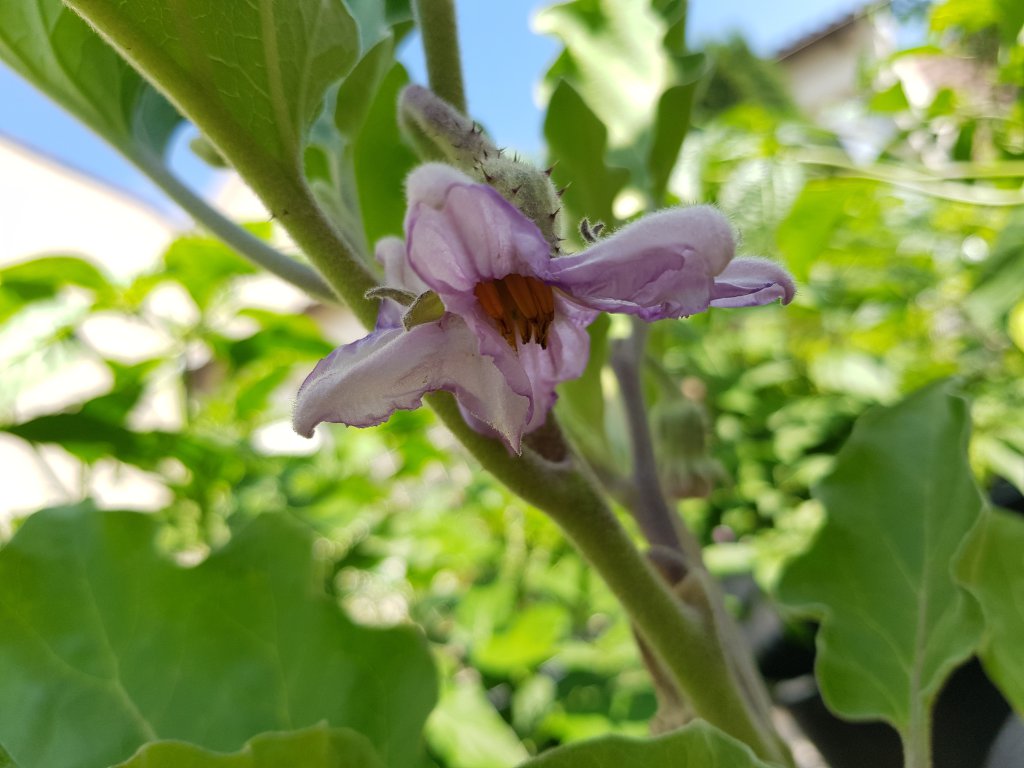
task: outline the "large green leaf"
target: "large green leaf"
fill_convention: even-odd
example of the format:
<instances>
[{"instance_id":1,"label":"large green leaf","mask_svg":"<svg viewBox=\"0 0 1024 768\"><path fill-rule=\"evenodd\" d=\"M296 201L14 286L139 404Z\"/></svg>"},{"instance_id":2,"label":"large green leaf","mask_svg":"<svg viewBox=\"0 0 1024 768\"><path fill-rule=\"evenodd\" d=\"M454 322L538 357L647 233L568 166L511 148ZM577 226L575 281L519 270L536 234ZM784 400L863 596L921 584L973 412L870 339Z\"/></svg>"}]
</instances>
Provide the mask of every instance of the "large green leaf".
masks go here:
<instances>
[{"instance_id":1,"label":"large green leaf","mask_svg":"<svg viewBox=\"0 0 1024 768\"><path fill-rule=\"evenodd\" d=\"M601 121L567 81L563 80L558 83L549 103L544 129L552 159L558 161L557 177L561 183L570 182L563 199L570 210L579 217L587 216L592 222L601 221L610 224L614 221L613 204L616 195L628 180L629 174L625 169L606 167L607 131Z\"/></svg>"},{"instance_id":2,"label":"large green leaf","mask_svg":"<svg viewBox=\"0 0 1024 768\"><path fill-rule=\"evenodd\" d=\"M115 768L297 768L382 768L383 764L366 738L351 730L330 728L321 725L298 731L262 734L248 741L240 751L228 754L211 752L183 742L155 742L144 747L130 759Z\"/></svg>"},{"instance_id":3,"label":"large green leaf","mask_svg":"<svg viewBox=\"0 0 1024 768\"><path fill-rule=\"evenodd\" d=\"M121 53L155 81L215 144L222 154L240 170L276 165L282 173L298 174L305 134L320 109L326 88L347 73L358 57L360 48L357 24L342 0L267 0L225 3L218 0L74 0L68 4L107 37Z\"/></svg>"},{"instance_id":4,"label":"large green leaf","mask_svg":"<svg viewBox=\"0 0 1024 768\"><path fill-rule=\"evenodd\" d=\"M814 491L826 508L828 518L811 548L787 567L777 593L783 604L821 617L816 672L825 701L839 714L854 719L885 718L907 738L919 739L926 728L932 701L951 670L971 654L980 639L982 624L977 604L953 579L953 560L983 506L967 461L966 450L970 422L966 401L950 393L950 385L942 381L916 393L893 407L876 407L863 415L838 456L833 471Z\"/></svg>"},{"instance_id":5,"label":"large green leaf","mask_svg":"<svg viewBox=\"0 0 1024 768\"><path fill-rule=\"evenodd\" d=\"M611 146L618 147L630 145L647 129L650 116L670 79L671 71L668 54L661 44L667 30L665 20L651 8L649 0L572 0L542 10L535 19L535 26L541 32L558 36L566 47L547 75L549 85L555 86L559 78L568 80L609 130Z\"/></svg>"},{"instance_id":6,"label":"large green leaf","mask_svg":"<svg viewBox=\"0 0 1024 768\"><path fill-rule=\"evenodd\" d=\"M40 512L30 517L0 554L0 740L20 767L101 768L125 759L147 742L175 738L209 750L234 751L260 732L305 727L320 722L352 728L365 735L389 765L410 765L419 753L421 728L436 696L434 672L422 638L410 628L376 630L354 626L323 593L309 533L283 517L269 514L255 519L225 547L194 568L181 568L155 551L156 522L151 516L122 512L99 513L81 506Z\"/></svg>"},{"instance_id":7,"label":"large green leaf","mask_svg":"<svg viewBox=\"0 0 1024 768\"><path fill-rule=\"evenodd\" d=\"M5 0L0 5L0 59L130 157L162 155L170 136L181 120L175 110L122 59L83 21L59 0Z\"/></svg>"},{"instance_id":8,"label":"large green leaf","mask_svg":"<svg viewBox=\"0 0 1024 768\"><path fill-rule=\"evenodd\" d=\"M1021 652L1021 643L1024 636L1024 520L1018 515L997 511L987 512L972 535L959 569L959 576L979 601L985 618L986 635L980 654L987 672L1019 713L1024 713L1024 656Z\"/></svg>"},{"instance_id":9,"label":"large green leaf","mask_svg":"<svg viewBox=\"0 0 1024 768\"><path fill-rule=\"evenodd\" d=\"M707 71L707 60L703 53L672 57L676 75L673 83L667 87L658 100L646 161L652 199L656 207L663 204L669 180L690 125L693 106L698 84Z\"/></svg>"},{"instance_id":10,"label":"large green leaf","mask_svg":"<svg viewBox=\"0 0 1024 768\"><path fill-rule=\"evenodd\" d=\"M25 306L33 302L54 298L64 287L75 286L91 290L98 301L110 299L114 293L113 287L100 269L85 260L70 256L46 256L19 263L0 269L0 323L4 322Z\"/></svg>"},{"instance_id":11,"label":"large green leaf","mask_svg":"<svg viewBox=\"0 0 1024 768\"><path fill-rule=\"evenodd\" d=\"M613 736L570 745L553 750L523 764L522 768L771 768L768 764L757 759L748 747L703 721L697 721L664 737L644 741Z\"/></svg>"}]
</instances>

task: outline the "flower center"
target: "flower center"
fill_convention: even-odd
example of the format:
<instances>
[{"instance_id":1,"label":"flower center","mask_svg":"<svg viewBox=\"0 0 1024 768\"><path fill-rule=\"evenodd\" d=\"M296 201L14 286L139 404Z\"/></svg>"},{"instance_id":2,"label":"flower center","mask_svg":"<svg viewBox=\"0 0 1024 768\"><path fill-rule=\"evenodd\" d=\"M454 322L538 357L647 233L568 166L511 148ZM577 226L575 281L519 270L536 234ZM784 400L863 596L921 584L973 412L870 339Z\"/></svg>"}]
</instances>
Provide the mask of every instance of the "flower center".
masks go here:
<instances>
[{"instance_id":1,"label":"flower center","mask_svg":"<svg viewBox=\"0 0 1024 768\"><path fill-rule=\"evenodd\" d=\"M519 340L523 343L534 341L546 349L549 330L554 317L554 299L551 287L535 277L512 274L501 279L476 284L474 294L483 310L494 322L499 331L510 347L517 350Z\"/></svg>"}]
</instances>

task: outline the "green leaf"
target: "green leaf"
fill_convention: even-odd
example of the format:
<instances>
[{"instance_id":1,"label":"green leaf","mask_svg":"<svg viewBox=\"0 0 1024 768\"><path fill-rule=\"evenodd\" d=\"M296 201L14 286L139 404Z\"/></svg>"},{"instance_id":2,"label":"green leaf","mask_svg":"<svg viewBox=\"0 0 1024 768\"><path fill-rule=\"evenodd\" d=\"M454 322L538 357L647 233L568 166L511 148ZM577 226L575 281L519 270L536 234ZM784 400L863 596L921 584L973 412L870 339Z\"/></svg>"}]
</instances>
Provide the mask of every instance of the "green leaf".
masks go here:
<instances>
[{"instance_id":1,"label":"green leaf","mask_svg":"<svg viewBox=\"0 0 1024 768\"><path fill-rule=\"evenodd\" d=\"M639 740L613 736L557 748L523 764L521 768L629 768L770 768L769 764L757 759L748 747L703 721L696 721L668 735L649 740Z\"/></svg>"},{"instance_id":2,"label":"green leaf","mask_svg":"<svg viewBox=\"0 0 1024 768\"><path fill-rule=\"evenodd\" d=\"M986 671L1018 713L1024 713L1024 657L1021 653L1021 639L1024 635L1024 520L1020 515L997 511L990 511L985 513L971 537L958 568L958 576L980 603L985 618L986 634L980 653Z\"/></svg>"},{"instance_id":3,"label":"green leaf","mask_svg":"<svg viewBox=\"0 0 1024 768\"><path fill-rule=\"evenodd\" d=\"M366 235L371 243L386 235L402 235L405 210L404 179L417 163L417 157L402 139L398 124L397 113L399 91L410 81L403 65L396 64L386 73L354 145L354 169Z\"/></svg>"},{"instance_id":4,"label":"green leaf","mask_svg":"<svg viewBox=\"0 0 1024 768\"><path fill-rule=\"evenodd\" d=\"M142 155L158 158L163 155L171 135L182 120L176 111L122 59L83 21L59 0L5 0L0 6L0 59L130 157Z\"/></svg>"},{"instance_id":5,"label":"green leaf","mask_svg":"<svg viewBox=\"0 0 1024 768\"><path fill-rule=\"evenodd\" d=\"M0 740L22 768L92 768L122 761L147 742L174 738L216 751L234 751L260 732L305 727L319 722L351 728L365 735L388 764L409 765L417 759L421 729L435 698L435 676L421 635L408 627L378 630L355 626L323 592L309 532L284 517L264 514L242 529L228 545L194 568L181 568L158 553L153 543L159 528L152 516L122 512L96 512L83 506L39 512L28 518L0 554L0 681Z\"/></svg>"},{"instance_id":6,"label":"green leaf","mask_svg":"<svg viewBox=\"0 0 1024 768\"><path fill-rule=\"evenodd\" d=\"M629 172L620 168L610 168L606 166L607 131L601 121L567 81L563 80L558 83L549 103L544 129L552 159L558 161L558 177L562 183L571 183L564 195L565 204L578 216L587 217L593 222L602 221L610 225L615 219L612 206L616 196L629 178Z\"/></svg>"},{"instance_id":7,"label":"green leaf","mask_svg":"<svg viewBox=\"0 0 1024 768\"><path fill-rule=\"evenodd\" d=\"M661 95L658 102L646 160L651 196L656 206L663 204L670 176L676 164L683 141L689 129L697 85L707 72L707 60L703 53L675 58L677 73L674 84L670 85Z\"/></svg>"},{"instance_id":8,"label":"green leaf","mask_svg":"<svg viewBox=\"0 0 1024 768\"><path fill-rule=\"evenodd\" d=\"M997 238L990 255L983 265L977 285L967 298L965 307L972 320L989 328L1000 327L1005 323L1007 316L1020 299L1019 286L1024 279L1024 214L1018 211L1011 216Z\"/></svg>"},{"instance_id":9,"label":"green leaf","mask_svg":"<svg viewBox=\"0 0 1024 768\"><path fill-rule=\"evenodd\" d=\"M238 167L238 152L251 151L258 157L274 160L285 169L296 167L305 133L318 113L326 88L349 70L360 52L356 22L343 3L314 0L263 0L257 3L225 3L214 0L74 0L69 4L100 30L127 56L155 77L229 160Z\"/></svg>"},{"instance_id":10,"label":"green leaf","mask_svg":"<svg viewBox=\"0 0 1024 768\"><path fill-rule=\"evenodd\" d=\"M539 603L529 606L516 614L508 628L487 638L472 654L474 665L488 674L508 676L526 672L555 655L558 650L559 642L567 635L571 621L567 610L562 606L551 603Z\"/></svg>"},{"instance_id":11,"label":"green leaf","mask_svg":"<svg viewBox=\"0 0 1024 768\"><path fill-rule=\"evenodd\" d=\"M479 679L456 679L451 689L445 691L436 709L432 712L427 725L427 738L432 751L440 756L448 768L511 768L527 758L528 754L510 725L503 720L487 697Z\"/></svg>"},{"instance_id":12,"label":"green leaf","mask_svg":"<svg viewBox=\"0 0 1024 768\"><path fill-rule=\"evenodd\" d=\"M75 286L92 290L98 300L109 299L115 291L106 277L94 264L79 258L68 256L43 256L0 269L0 323L4 322L27 304L52 298L66 286Z\"/></svg>"},{"instance_id":13,"label":"green leaf","mask_svg":"<svg viewBox=\"0 0 1024 768\"><path fill-rule=\"evenodd\" d=\"M630 146L648 127L649 119L661 95L671 80L671 68L668 54L659 43L665 38L667 22L650 7L648 0L574 0L546 8L536 15L535 24L537 31L559 36L566 48L546 75L548 86L555 87L559 79L568 80L608 129L612 147Z\"/></svg>"},{"instance_id":14,"label":"green leaf","mask_svg":"<svg viewBox=\"0 0 1024 768\"><path fill-rule=\"evenodd\" d=\"M952 563L969 530L976 522L983 504L965 456L970 424L966 401L952 394L946 381L917 392L893 407L876 407L862 416L837 458L833 472L814 490L827 512L827 520L810 549L788 566L779 584L778 597L785 605L821 617L816 671L825 702L840 715L854 719L885 718L907 739L916 740L926 733L931 704L948 674L974 651L982 631L981 615L973 598L953 580Z\"/></svg>"},{"instance_id":15,"label":"green leaf","mask_svg":"<svg viewBox=\"0 0 1024 768\"><path fill-rule=\"evenodd\" d=\"M303 730L261 734L247 742L240 751L228 754L211 752L189 744L178 742L155 742L144 747L130 759L119 764L114 768L297 768L383 768L383 764L368 741L358 733L346 729L328 728L322 724Z\"/></svg>"},{"instance_id":16,"label":"green leaf","mask_svg":"<svg viewBox=\"0 0 1024 768\"><path fill-rule=\"evenodd\" d=\"M251 264L240 257L237 252L216 239L194 235L180 237L171 244L163 257L165 267L164 275L181 283L202 311L207 309L212 299L235 278L258 272Z\"/></svg>"},{"instance_id":17,"label":"green leaf","mask_svg":"<svg viewBox=\"0 0 1024 768\"><path fill-rule=\"evenodd\" d=\"M784 258L786 266L791 270L798 281L806 281L815 262L830 243L834 233L846 217L846 208L850 194L846 183L829 180L819 180L808 183L794 204L788 216L779 226L776 235L779 249Z\"/></svg>"}]
</instances>

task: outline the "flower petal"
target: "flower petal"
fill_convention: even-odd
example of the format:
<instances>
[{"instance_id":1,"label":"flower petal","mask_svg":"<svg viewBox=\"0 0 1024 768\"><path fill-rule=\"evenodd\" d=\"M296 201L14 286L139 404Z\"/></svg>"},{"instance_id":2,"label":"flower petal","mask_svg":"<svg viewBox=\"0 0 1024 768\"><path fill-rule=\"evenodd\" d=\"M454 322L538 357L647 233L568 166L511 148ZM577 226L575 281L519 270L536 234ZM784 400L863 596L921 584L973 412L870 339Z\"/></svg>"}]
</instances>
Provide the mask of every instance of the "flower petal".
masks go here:
<instances>
[{"instance_id":1,"label":"flower petal","mask_svg":"<svg viewBox=\"0 0 1024 768\"><path fill-rule=\"evenodd\" d=\"M762 259L747 258L734 260L723 272L716 277L712 293L711 305L715 307L742 307L763 305L781 299L783 304L789 304L795 293L795 286L792 278L784 268L773 262Z\"/></svg>"},{"instance_id":2,"label":"flower petal","mask_svg":"<svg viewBox=\"0 0 1024 768\"><path fill-rule=\"evenodd\" d=\"M420 325L408 331L398 328L375 331L360 341L338 348L318 364L299 390L293 414L293 427L300 434L309 438L317 424L325 421L365 427L383 423L395 410L418 408L425 393L441 390L453 392L464 407L477 418L493 427L514 450L518 451L524 428L531 415L530 400L514 392L489 357L478 355L476 337L462 320L450 314L438 322Z\"/></svg>"},{"instance_id":3,"label":"flower petal","mask_svg":"<svg viewBox=\"0 0 1024 768\"><path fill-rule=\"evenodd\" d=\"M443 208L448 191L453 185L474 185L474 180L453 166L442 163L433 162L420 165L410 173L406 180L406 197L409 211L421 204L439 210Z\"/></svg>"},{"instance_id":4,"label":"flower petal","mask_svg":"<svg viewBox=\"0 0 1024 768\"><path fill-rule=\"evenodd\" d=\"M385 269L385 286L404 289L416 295L421 294L429 289L426 285L412 269L408 263L405 244L402 239L395 237L384 237L376 243L375 254L378 261Z\"/></svg>"},{"instance_id":5,"label":"flower petal","mask_svg":"<svg viewBox=\"0 0 1024 768\"><path fill-rule=\"evenodd\" d=\"M413 205L406 220L408 259L413 270L445 300L451 294L470 294L478 283L499 279L513 273L543 277L547 272L550 259L550 247L535 224L488 186L475 184L453 184L448 188L441 209L425 203Z\"/></svg>"},{"instance_id":6,"label":"flower petal","mask_svg":"<svg viewBox=\"0 0 1024 768\"><path fill-rule=\"evenodd\" d=\"M667 210L644 217L580 253L556 259L551 262L550 281L574 297L580 304L596 309L637 315L645 320L683 317L706 310L711 299L714 276L725 269L734 254L735 242L732 229L727 219L715 208L707 205Z\"/></svg>"}]
</instances>

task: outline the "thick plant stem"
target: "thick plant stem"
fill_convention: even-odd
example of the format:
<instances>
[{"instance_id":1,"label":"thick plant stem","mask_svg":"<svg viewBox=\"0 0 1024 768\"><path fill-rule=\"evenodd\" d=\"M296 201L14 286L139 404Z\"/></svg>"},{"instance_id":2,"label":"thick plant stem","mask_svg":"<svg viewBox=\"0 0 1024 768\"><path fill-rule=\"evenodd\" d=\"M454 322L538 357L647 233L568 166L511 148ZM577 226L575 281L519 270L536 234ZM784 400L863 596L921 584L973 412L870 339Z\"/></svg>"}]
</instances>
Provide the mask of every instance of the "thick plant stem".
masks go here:
<instances>
[{"instance_id":1,"label":"thick plant stem","mask_svg":"<svg viewBox=\"0 0 1024 768\"><path fill-rule=\"evenodd\" d=\"M467 110L462 74L454 0L415 0L415 9L417 24L422 38L430 87L433 92L464 114Z\"/></svg>"},{"instance_id":2,"label":"thick plant stem","mask_svg":"<svg viewBox=\"0 0 1024 768\"><path fill-rule=\"evenodd\" d=\"M452 397L446 394L433 394L426 399L450 429L481 462L486 469L524 499L549 514L602 577L625 608L637 629L691 702L698 715L748 745L762 758L789 766L789 758L773 731L752 712L714 634L697 611L681 602L645 560L589 479L579 472L572 458L554 465L529 452L513 457L501 443L475 433L464 421Z\"/></svg>"},{"instance_id":3,"label":"thick plant stem","mask_svg":"<svg viewBox=\"0 0 1024 768\"><path fill-rule=\"evenodd\" d=\"M900 734L903 747L905 768L932 768L931 739L931 715L929 708L918 702L913 705L910 715L910 722L906 728L901 730Z\"/></svg>"},{"instance_id":4,"label":"thick plant stem","mask_svg":"<svg viewBox=\"0 0 1024 768\"><path fill-rule=\"evenodd\" d=\"M173 176L162 163L151 158L133 154L128 158L146 174L176 203L197 222L253 263L301 289L318 300L330 303L338 302L337 295L318 273L306 265L287 256L224 217Z\"/></svg>"}]
</instances>

